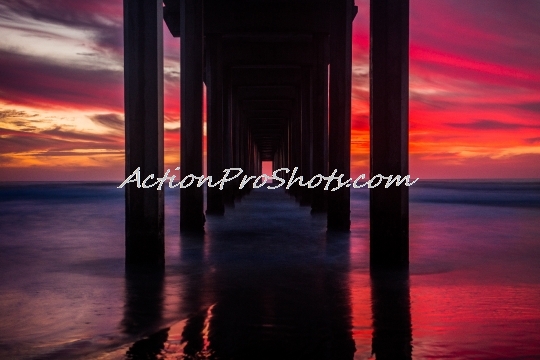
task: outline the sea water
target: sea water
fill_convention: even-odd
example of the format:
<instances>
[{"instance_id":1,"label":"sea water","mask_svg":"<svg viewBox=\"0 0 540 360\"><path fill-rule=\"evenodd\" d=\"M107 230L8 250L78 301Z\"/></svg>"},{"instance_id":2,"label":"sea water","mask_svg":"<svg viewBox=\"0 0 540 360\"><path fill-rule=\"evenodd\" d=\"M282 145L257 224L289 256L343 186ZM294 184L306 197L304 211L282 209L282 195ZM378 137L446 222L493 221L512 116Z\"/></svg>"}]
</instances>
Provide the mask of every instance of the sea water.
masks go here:
<instances>
[{"instance_id":1,"label":"sea water","mask_svg":"<svg viewBox=\"0 0 540 360\"><path fill-rule=\"evenodd\" d=\"M540 183L527 181L419 181L410 187L410 271L406 273L369 274L369 194L367 189L351 190L351 233L327 233L325 214L311 215L308 207L302 207L281 190L254 190L221 217L208 216L205 235L179 235L179 191L166 189L166 263L164 271L124 268L124 191L112 183L3 183L0 187L0 359L332 359L405 358L422 359L540 359Z\"/></svg>"}]
</instances>

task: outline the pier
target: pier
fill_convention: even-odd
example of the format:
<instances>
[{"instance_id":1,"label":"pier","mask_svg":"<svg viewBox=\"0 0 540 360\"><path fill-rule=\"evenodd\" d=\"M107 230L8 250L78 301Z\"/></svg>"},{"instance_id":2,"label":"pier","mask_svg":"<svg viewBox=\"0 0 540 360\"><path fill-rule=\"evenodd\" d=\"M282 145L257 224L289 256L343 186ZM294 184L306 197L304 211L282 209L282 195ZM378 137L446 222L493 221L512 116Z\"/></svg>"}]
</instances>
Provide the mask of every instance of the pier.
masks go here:
<instances>
[{"instance_id":1,"label":"pier","mask_svg":"<svg viewBox=\"0 0 540 360\"><path fill-rule=\"evenodd\" d=\"M352 34L352 23L357 11L354 0L273 1L257 0L124 0L126 163L127 177L139 166L143 178L150 174L163 177L163 20L173 36L180 38L181 50L181 160L180 167L181 177L203 174L203 91L206 84L207 108L207 174L220 179L225 168L241 167L246 175L260 175L262 161L272 161L274 169L299 167L298 174L308 179L316 174L329 175L334 169L346 179L350 178ZM370 89L371 175L408 175L408 52L409 0L371 0ZM387 188L370 189L371 262L372 267L406 267L408 263L408 190L406 186ZM164 212L163 191L139 188L132 182L126 186L126 264L164 263L163 226ZM202 188L194 186L180 190L180 227L183 232L204 232L206 215L222 215L228 205L245 194L232 183L223 190L208 188L206 213ZM347 232L350 228L350 188L344 187L334 192L295 186L288 191L303 205L310 206L313 213L327 212L327 231Z\"/></svg>"}]
</instances>

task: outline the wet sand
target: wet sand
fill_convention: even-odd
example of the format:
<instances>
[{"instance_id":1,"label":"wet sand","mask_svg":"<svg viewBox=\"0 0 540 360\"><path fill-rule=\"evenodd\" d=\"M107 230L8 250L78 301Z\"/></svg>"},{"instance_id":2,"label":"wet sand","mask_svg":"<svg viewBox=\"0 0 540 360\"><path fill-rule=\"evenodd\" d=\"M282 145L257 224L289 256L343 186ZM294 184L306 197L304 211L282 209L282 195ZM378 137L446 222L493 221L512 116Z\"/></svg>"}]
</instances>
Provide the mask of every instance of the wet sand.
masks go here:
<instances>
[{"instance_id":1,"label":"wet sand","mask_svg":"<svg viewBox=\"0 0 540 360\"><path fill-rule=\"evenodd\" d=\"M539 210L535 205L538 192L527 190L511 197L497 189L495 196L484 189L475 193L466 186L450 189L444 185L418 187L411 203L411 272L369 274L369 230L367 192L352 193L353 226L350 234L326 233L324 215L313 216L280 190L255 190L222 217L208 217L206 234L199 236L180 236L178 229L178 195L169 191L166 196L166 265L163 271L147 269L124 269L123 256L124 227L123 192L116 192L111 184L78 184L67 186L0 188L0 273L0 358L29 359L368 359L375 352L377 358L459 358L463 359L534 358L540 357L540 243Z\"/></svg>"}]
</instances>

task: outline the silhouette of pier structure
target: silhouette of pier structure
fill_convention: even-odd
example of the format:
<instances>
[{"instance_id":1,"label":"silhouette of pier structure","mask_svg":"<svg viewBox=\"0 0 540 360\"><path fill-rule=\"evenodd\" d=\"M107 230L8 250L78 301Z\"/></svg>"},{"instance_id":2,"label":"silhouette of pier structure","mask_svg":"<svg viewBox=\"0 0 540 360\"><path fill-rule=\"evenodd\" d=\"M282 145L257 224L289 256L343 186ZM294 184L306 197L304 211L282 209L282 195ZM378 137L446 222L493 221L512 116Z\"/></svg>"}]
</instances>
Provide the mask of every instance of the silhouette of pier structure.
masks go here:
<instances>
[{"instance_id":1,"label":"silhouette of pier structure","mask_svg":"<svg viewBox=\"0 0 540 360\"><path fill-rule=\"evenodd\" d=\"M299 167L298 175L308 179L317 174L329 175L334 169L346 179L350 178L352 36L352 22L358 9L352 0L124 0L126 171L128 177L140 166L142 179L153 173L157 177L163 177L163 20L174 37L181 37L181 149L180 176L203 175L203 91L206 84L207 108L207 174L219 180L225 168L242 168L247 175L261 174L261 161L273 161L273 169ZM371 175L408 175L408 0L371 0L370 91ZM371 259L372 266L408 266L408 190L406 186L387 188L380 186L370 190ZM164 191L140 188L131 183L126 185L126 263L164 263ZM350 188L343 187L336 191L327 191L321 186L312 189L296 186L289 190L302 204L311 206L313 212L327 212L328 230L348 231L350 227ZM180 190L180 226L182 231L204 232L205 218L202 187L192 186ZM232 203L239 194L238 183L230 183L226 189L208 188L206 214L223 214L226 203ZM291 175L280 172L284 179Z\"/></svg>"}]
</instances>

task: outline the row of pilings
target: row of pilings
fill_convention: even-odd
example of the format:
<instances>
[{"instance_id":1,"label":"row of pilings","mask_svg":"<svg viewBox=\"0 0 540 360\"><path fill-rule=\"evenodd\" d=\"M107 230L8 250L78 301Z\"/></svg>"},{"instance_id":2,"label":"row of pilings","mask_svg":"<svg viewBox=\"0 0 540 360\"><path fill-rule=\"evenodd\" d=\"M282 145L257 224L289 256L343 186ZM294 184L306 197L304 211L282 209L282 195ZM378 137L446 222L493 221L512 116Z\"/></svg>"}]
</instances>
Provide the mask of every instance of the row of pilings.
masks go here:
<instances>
[{"instance_id":1,"label":"row of pilings","mask_svg":"<svg viewBox=\"0 0 540 360\"><path fill-rule=\"evenodd\" d=\"M139 166L143 176L163 176L164 159L163 96L163 19L172 35L181 38L180 77L181 128L180 177L203 174L204 138L204 93L206 85L206 155L208 175L220 179L225 168L240 167L248 175L261 174L261 161L273 161L274 169L299 167L298 174L307 179L316 174L328 175L334 170L345 179L350 178L351 148L352 23L357 11L353 0L308 0L270 2L201 0L124 0L126 171L128 177ZM371 175L408 175L408 47L409 5L407 0L372 0L370 10L370 156ZM408 266L408 188L401 186L390 188L379 187L370 190L371 265L390 266ZM162 191L139 188L132 182L126 186L126 263L164 263L164 199ZM292 187L291 193L315 212L327 211L327 229L334 231L350 231L350 188L343 187L336 191L325 191L321 186L314 189ZM204 196L202 187L193 186L180 190L180 226L182 231L204 232L205 214ZM234 202L238 190L231 184L226 190L208 189L206 213L223 214L227 203Z\"/></svg>"}]
</instances>

